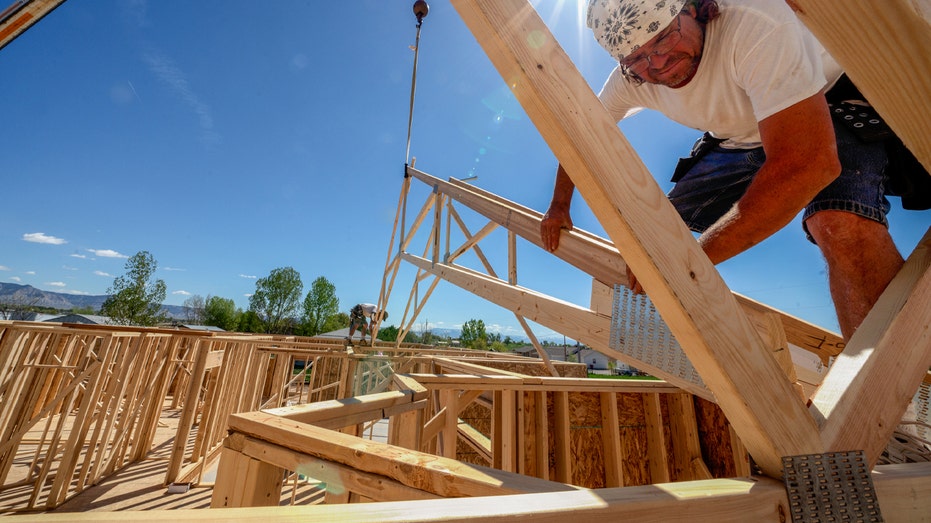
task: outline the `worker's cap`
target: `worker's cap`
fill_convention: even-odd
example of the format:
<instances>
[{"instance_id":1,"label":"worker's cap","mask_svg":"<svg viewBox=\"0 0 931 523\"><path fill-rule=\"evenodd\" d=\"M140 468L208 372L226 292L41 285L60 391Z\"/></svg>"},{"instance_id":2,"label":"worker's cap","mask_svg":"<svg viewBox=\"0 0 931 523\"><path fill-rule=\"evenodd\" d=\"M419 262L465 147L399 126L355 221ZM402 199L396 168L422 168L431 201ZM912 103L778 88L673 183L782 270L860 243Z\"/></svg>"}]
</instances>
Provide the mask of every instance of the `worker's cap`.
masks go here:
<instances>
[{"instance_id":1,"label":"worker's cap","mask_svg":"<svg viewBox=\"0 0 931 523\"><path fill-rule=\"evenodd\" d=\"M688 0L590 0L587 15L587 26L591 28L596 39L618 62L645 44L671 23L680 12Z\"/></svg>"}]
</instances>

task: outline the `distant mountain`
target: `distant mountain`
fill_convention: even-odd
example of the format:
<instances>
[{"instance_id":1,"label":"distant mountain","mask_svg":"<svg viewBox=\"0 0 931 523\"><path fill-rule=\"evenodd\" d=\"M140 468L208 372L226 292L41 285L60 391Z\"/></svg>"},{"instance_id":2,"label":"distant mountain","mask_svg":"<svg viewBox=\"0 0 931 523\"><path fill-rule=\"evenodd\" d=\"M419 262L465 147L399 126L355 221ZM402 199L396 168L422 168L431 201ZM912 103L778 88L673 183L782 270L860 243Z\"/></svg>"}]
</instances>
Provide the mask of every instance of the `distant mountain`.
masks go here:
<instances>
[{"instance_id":1,"label":"distant mountain","mask_svg":"<svg viewBox=\"0 0 931 523\"><path fill-rule=\"evenodd\" d=\"M109 295L79 295L39 290L32 286L0 282L0 304L12 304L54 308L61 311L69 311L76 308L91 308L98 312ZM186 315L185 307L170 305L163 305L163 309L171 319L184 319Z\"/></svg>"}]
</instances>

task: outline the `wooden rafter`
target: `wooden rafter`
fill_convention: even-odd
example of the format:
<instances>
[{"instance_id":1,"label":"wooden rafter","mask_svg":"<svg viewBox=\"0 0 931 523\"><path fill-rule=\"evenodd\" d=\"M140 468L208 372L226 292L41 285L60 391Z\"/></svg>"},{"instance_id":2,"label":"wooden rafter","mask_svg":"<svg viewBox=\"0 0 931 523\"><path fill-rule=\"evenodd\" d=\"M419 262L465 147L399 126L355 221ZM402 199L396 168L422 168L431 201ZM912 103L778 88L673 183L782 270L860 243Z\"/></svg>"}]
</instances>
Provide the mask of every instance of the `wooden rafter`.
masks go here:
<instances>
[{"instance_id":1,"label":"wooden rafter","mask_svg":"<svg viewBox=\"0 0 931 523\"><path fill-rule=\"evenodd\" d=\"M0 50L31 27L45 16L64 2L66 0L33 0L31 1L15 1L0 14Z\"/></svg>"}]
</instances>

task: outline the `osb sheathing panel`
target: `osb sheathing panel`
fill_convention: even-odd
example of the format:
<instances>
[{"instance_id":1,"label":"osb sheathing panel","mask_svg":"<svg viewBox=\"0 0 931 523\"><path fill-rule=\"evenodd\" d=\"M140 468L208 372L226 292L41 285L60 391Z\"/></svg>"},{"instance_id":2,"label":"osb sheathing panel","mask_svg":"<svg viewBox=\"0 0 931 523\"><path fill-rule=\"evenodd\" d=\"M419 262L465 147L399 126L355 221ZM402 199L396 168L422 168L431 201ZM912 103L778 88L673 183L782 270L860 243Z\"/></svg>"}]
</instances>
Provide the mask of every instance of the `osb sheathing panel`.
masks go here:
<instances>
[{"instance_id":1,"label":"osb sheathing panel","mask_svg":"<svg viewBox=\"0 0 931 523\"><path fill-rule=\"evenodd\" d=\"M711 473L715 478L733 477L738 476L733 458L732 433L729 429L730 425L721 409L715 404L701 398L694 398L703 458Z\"/></svg>"},{"instance_id":2,"label":"osb sheathing panel","mask_svg":"<svg viewBox=\"0 0 931 523\"><path fill-rule=\"evenodd\" d=\"M572 458L572 484L590 488L606 487L601 418L601 406L599 393L569 393L570 446ZM641 393L625 393L617 395L619 433L622 441L623 482L626 487L654 483L649 471L646 423ZM727 421L718 405L694 397L697 429L700 440L703 460L714 477L732 477L736 475L731 446L731 437ZM491 437L491 411L476 401L462 410L459 417L484 435ZM508 362L485 360L479 364L494 368L529 375L548 375L547 369L539 363ZM551 478L556 475L553 395L548 393L546 397L548 430L549 472ZM665 395L661 395L661 406L666 454L671 460L674 455L668 420L669 412ZM457 452L457 459L469 463L484 465L489 464L469 446L460 442ZM564 376L583 377L588 374L584 365L554 362L559 373ZM525 467L527 475L539 475L533 468L533 442L529 436L525 448ZM533 423L532 393L524 393L525 415L528 425ZM672 463L667 463L671 481L677 481L691 478L679 477L678 468ZM523 428L527 435L533 434L532 425Z\"/></svg>"}]
</instances>

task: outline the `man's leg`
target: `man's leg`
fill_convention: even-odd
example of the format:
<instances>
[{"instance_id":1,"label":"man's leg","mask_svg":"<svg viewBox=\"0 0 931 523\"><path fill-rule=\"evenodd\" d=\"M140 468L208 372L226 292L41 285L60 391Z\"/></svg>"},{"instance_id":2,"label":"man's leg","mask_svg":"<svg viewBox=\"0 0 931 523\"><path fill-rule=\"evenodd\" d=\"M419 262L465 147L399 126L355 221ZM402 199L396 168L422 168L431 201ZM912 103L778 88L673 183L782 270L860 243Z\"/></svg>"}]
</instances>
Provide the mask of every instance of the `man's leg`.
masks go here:
<instances>
[{"instance_id":1,"label":"man's leg","mask_svg":"<svg viewBox=\"0 0 931 523\"><path fill-rule=\"evenodd\" d=\"M832 210L823 210L811 215L805 223L809 232L820 248L827 264L830 290L837 314L843 337L848 340L878 299L888 284L901 268L904 261L884 224L847 212Z\"/></svg>"}]
</instances>

